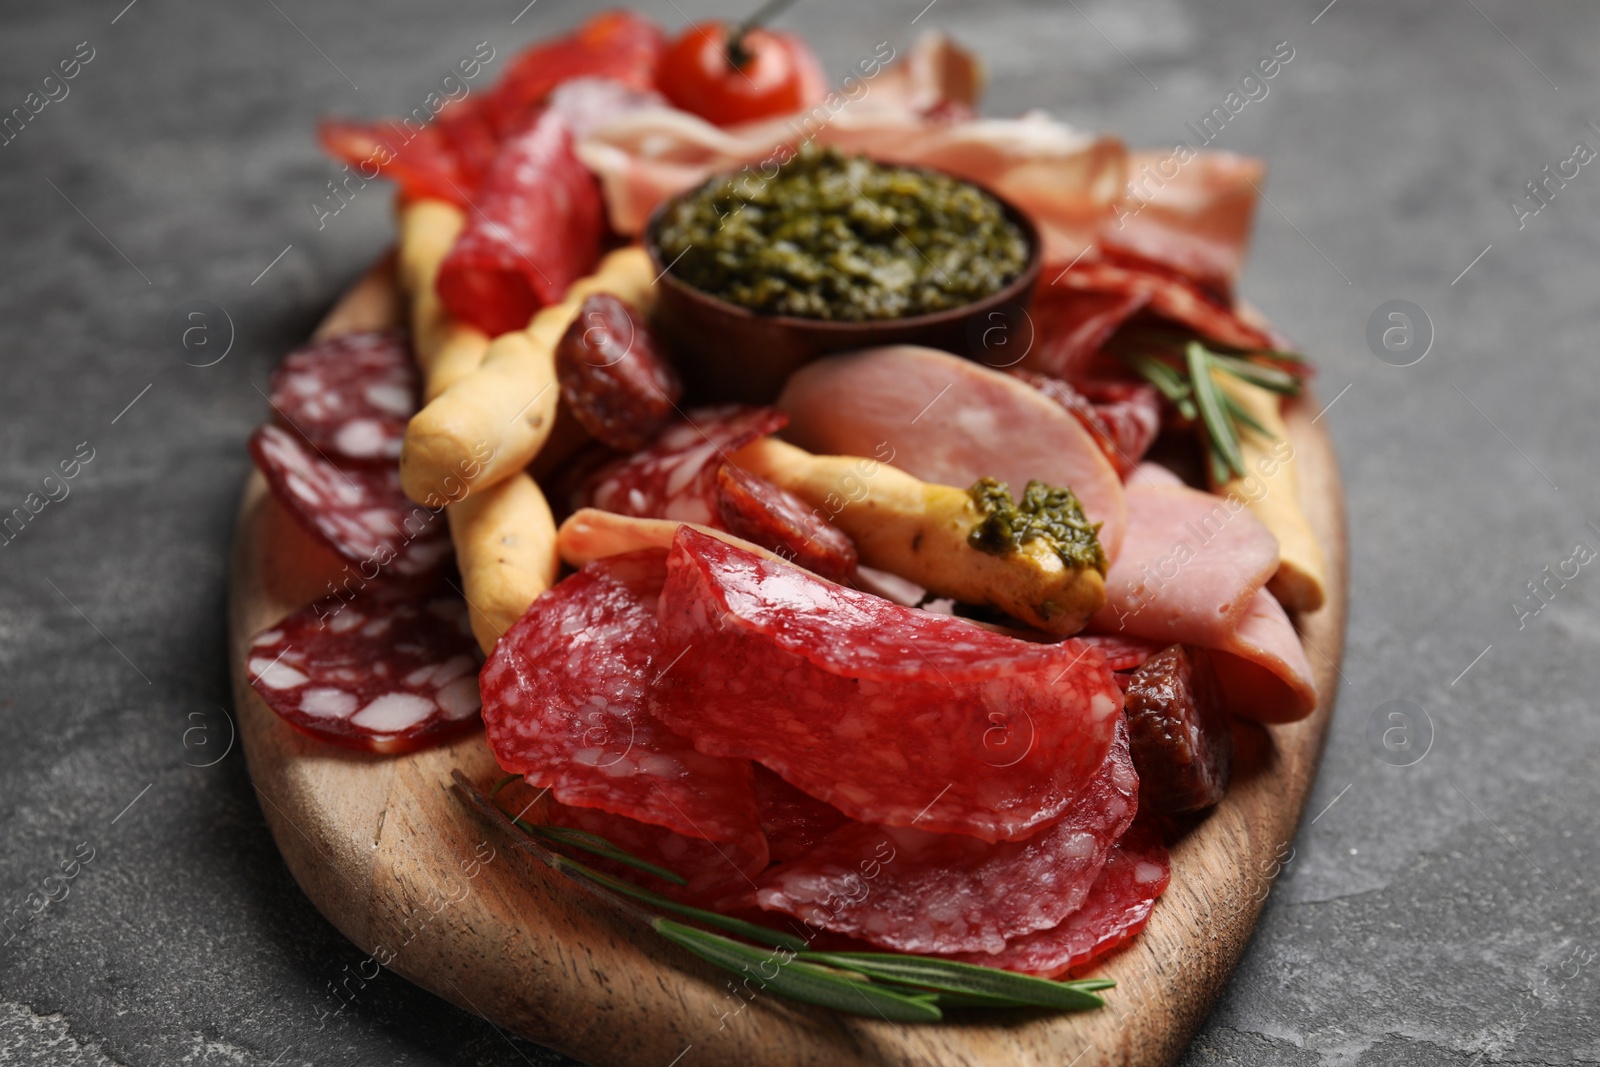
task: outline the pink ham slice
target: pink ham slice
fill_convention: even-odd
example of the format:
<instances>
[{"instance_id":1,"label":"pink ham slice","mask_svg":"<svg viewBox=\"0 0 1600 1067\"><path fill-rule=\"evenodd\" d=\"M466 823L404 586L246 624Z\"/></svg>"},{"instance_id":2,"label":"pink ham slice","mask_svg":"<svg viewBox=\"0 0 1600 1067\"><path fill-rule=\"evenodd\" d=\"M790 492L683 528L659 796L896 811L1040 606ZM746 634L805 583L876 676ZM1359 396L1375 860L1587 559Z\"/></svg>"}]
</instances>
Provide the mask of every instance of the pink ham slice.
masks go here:
<instances>
[{"instance_id":1,"label":"pink ham slice","mask_svg":"<svg viewBox=\"0 0 1600 1067\"><path fill-rule=\"evenodd\" d=\"M578 808L595 808L670 829L684 836L732 843L764 860L766 847L758 824L749 762L704 755L645 711L653 681L662 669L655 605L666 575L665 550L648 549L596 560L543 594L499 641L480 674L487 740L503 770L524 775L531 786L550 790L556 801Z\"/></svg>"},{"instance_id":2,"label":"pink ham slice","mask_svg":"<svg viewBox=\"0 0 1600 1067\"><path fill-rule=\"evenodd\" d=\"M1228 299L1243 265L1249 244L1259 186L1266 172L1261 160L1225 152L1202 152L1181 165L1166 151L1135 151L1129 154L1129 194L1115 207L1115 216L1101 226L1101 249L1161 265L1180 273L1205 289Z\"/></svg>"},{"instance_id":3,"label":"pink ham slice","mask_svg":"<svg viewBox=\"0 0 1600 1067\"><path fill-rule=\"evenodd\" d=\"M1289 721L1309 715L1317 700L1308 660L1291 623L1264 586L1278 565L1277 543L1269 531L1238 502L1180 486L1137 484L1127 487L1129 525L1122 552L1107 574L1107 603L1089 624L1095 632L1203 647L1219 651L1218 670L1231 711L1263 721Z\"/></svg>"},{"instance_id":4,"label":"pink ham slice","mask_svg":"<svg viewBox=\"0 0 1600 1067\"><path fill-rule=\"evenodd\" d=\"M1130 824L1137 808L1138 779L1129 754L1126 728L1118 717L1115 741L1102 766L1059 820L1026 840L987 844L964 835L851 823L837 830L798 860L772 868L760 881L756 897L761 908L789 913L812 925L899 951L921 953L996 952L1010 939L1054 926L1083 904L1116 839Z\"/></svg>"},{"instance_id":5,"label":"pink ham slice","mask_svg":"<svg viewBox=\"0 0 1600 1067\"><path fill-rule=\"evenodd\" d=\"M940 351L913 346L892 346L814 361L792 376L777 403L791 421L784 436L812 452L875 457L926 481L965 488L987 475L1000 479L1019 494L1030 478L1073 489L1090 520L1102 523L1099 538L1109 560L1117 559L1127 519L1121 481L1114 467L1079 420L1031 386L1008 375Z\"/></svg>"},{"instance_id":6,"label":"pink ham slice","mask_svg":"<svg viewBox=\"0 0 1600 1067\"><path fill-rule=\"evenodd\" d=\"M707 755L754 759L856 820L994 840L1026 838L1057 819L1104 762L1120 717L1121 693L1100 652L1073 640L1039 645L987 632L960 619L911 609L819 579L789 564L756 555L685 526L676 535L660 604L665 668L654 690L651 711Z\"/></svg>"}]
</instances>

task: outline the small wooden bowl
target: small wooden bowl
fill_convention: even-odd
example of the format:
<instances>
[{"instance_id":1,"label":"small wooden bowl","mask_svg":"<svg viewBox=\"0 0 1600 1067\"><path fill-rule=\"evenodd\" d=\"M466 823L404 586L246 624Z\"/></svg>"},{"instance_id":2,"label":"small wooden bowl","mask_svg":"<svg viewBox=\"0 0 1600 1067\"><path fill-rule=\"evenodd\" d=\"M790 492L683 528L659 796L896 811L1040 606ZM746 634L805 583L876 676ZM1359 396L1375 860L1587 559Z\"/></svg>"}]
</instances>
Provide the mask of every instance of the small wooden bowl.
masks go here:
<instances>
[{"instance_id":1,"label":"small wooden bowl","mask_svg":"<svg viewBox=\"0 0 1600 1067\"><path fill-rule=\"evenodd\" d=\"M893 344L924 345L1004 367L1015 361L1002 353L1028 347L1010 335L1026 328L1026 310L1042 268L1042 245L1035 225L1022 210L979 184L957 179L980 189L999 202L1006 216L1022 230L1030 251L1025 266L1016 278L990 296L957 308L897 319L849 322L757 313L692 286L669 271L656 236L665 211L677 198L666 200L650 215L642 241L659 276L659 297L651 325L675 355L690 396L698 401L772 402L791 374L803 364L829 353Z\"/></svg>"}]
</instances>

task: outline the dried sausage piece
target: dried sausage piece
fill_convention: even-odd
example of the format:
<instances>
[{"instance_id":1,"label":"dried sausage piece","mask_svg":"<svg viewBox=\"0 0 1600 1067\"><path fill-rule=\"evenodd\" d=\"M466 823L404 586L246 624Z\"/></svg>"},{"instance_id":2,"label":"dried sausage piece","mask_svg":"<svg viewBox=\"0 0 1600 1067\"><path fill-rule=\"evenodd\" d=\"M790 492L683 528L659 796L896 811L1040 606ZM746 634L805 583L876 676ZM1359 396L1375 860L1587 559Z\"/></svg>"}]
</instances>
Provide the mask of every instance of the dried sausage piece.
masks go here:
<instances>
[{"instance_id":1,"label":"dried sausage piece","mask_svg":"<svg viewBox=\"0 0 1600 1067\"><path fill-rule=\"evenodd\" d=\"M1233 741L1229 719L1210 660L1202 653L1182 645L1170 645L1135 670L1126 689L1125 703L1133 759L1141 780L1141 803L1153 813L1166 814L1198 810L1219 802L1226 790L1232 771Z\"/></svg>"},{"instance_id":2,"label":"dried sausage piece","mask_svg":"<svg viewBox=\"0 0 1600 1067\"><path fill-rule=\"evenodd\" d=\"M850 823L797 860L773 868L759 882L757 900L761 907L794 915L809 924L897 951L919 953L994 952L1004 949L1008 940L1056 925L1084 903L1115 842L1133 820L1137 807L1138 780L1129 757L1126 729L1119 722L1110 754L1059 820L1025 840L989 844L967 835Z\"/></svg>"},{"instance_id":3,"label":"dried sausage piece","mask_svg":"<svg viewBox=\"0 0 1600 1067\"><path fill-rule=\"evenodd\" d=\"M1140 817L1117 842L1081 906L1055 926L1013 939L999 953L958 954L957 960L1054 979L1086 965L1130 940L1142 930L1170 878L1170 861L1154 820Z\"/></svg>"},{"instance_id":4,"label":"dried sausage piece","mask_svg":"<svg viewBox=\"0 0 1600 1067\"><path fill-rule=\"evenodd\" d=\"M640 316L614 295L599 293L587 298L556 347L555 366L562 397L578 422L596 439L617 450L630 452L642 448L674 417L682 391L681 381Z\"/></svg>"},{"instance_id":5,"label":"dried sausage piece","mask_svg":"<svg viewBox=\"0 0 1600 1067\"><path fill-rule=\"evenodd\" d=\"M602 510L640 518L661 518L721 527L717 506L717 471L728 456L758 438L779 431L787 422L786 416L772 408L729 406L693 408L659 434L645 449L621 459L598 472L591 481L587 503Z\"/></svg>"},{"instance_id":6,"label":"dried sausage piece","mask_svg":"<svg viewBox=\"0 0 1600 1067\"><path fill-rule=\"evenodd\" d=\"M738 843L751 853L766 853L758 822L749 761L704 755L644 710L652 684L665 666L657 636L656 603L665 575L665 550L651 549L596 560L543 594L500 640L481 671L487 740L501 766L570 806L601 809L697 838Z\"/></svg>"},{"instance_id":7,"label":"dried sausage piece","mask_svg":"<svg viewBox=\"0 0 1600 1067\"><path fill-rule=\"evenodd\" d=\"M1124 480L1130 476L1159 434L1161 427L1161 405L1159 393L1150 384L1135 382L1084 382L1075 386L1062 379L1028 370L1016 369L1008 373L1030 384L1076 417L1088 431Z\"/></svg>"},{"instance_id":8,"label":"dried sausage piece","mask_svg":"<svg viewBox=\"0 0 1600 1067\"><path fill-rule=\"evenodd\" d=\"M411 579L431 575L454 557L444 515L413 504L401 490L397 467L338 466L310 450L302 440L277 426L268 423L260 427L249 442L252 455L276 497L305 529L343 558L361 566L365 579L382 572Z\"/></svg>"},{"instance_id":9,"label":"dried sausage piece","mask_svg":"<svg viewBox=\"0 0 1600 1067\"><path fill-rule=\"evenodd\" d=\"M411 751L475 727L480 706L477 672L479 653L469 627L466 602L455 596L413 597L390 589L345 600L332 596L313 603L251 638L246 669L253 687L280 717L306 734L343 746L387 753Z\"/></svg>"},{"instance_id":10,"label":"dried sausage piece","mask_svg":"<svg viewBox=\"0 0 1600 1067\"><path fill-rule=\"evenodd\" d=\"M1103 764L1121 716L1121 694L1099 651L1072 640L1039 645L992 633L959 619L908 608L818 578L796 567L682 526L675 537L659 611L666 668L656 685L650 710L706 754L755 759L806 792L860 821L970 835L987 841L1027 838L1058 818Z\"/></svg>"},{"instance_id":11,"label":"dried sausage piece","mask_svg":"<svg viewBox=\"0 0 1600 1067\"><path fill-rule=\"evenodd\" d=\"M269 398L278 419L303 436L317 450L335 462L391 462L398 459L408 420L418 409L420 382L407 335L396 329L345 334L312 343L289 354L273 373Z\"/></svg>"},{"instance_id":12,"label":"dried sausage piece","mask_svg":"<svg viewBox=\"0 0 1600 1067\"><path fill-rule=\"evenodd\" d=\"M441 264L435 287L449 315L493 336L526 327L536 310L561 300L571 283L590 272L599 258L605 222L597 180L574 155L570 132L558 113L546 112L524 132L505 141L484 179L462 233Z\"/></svg>"},{"instance_id":13,"label":"dried sausage piece","mask_svg":"<svg viewBox=\"0 0 1600 1067\"><path fill-rule=\"evenodd\" d=\"M832 581L844 583L856 572L857 552L852 540L842 531L818 515L800 498L767 480L731 464L723 464L717 475L717 514L728 531Z\"/></svg>"}]
</instances>

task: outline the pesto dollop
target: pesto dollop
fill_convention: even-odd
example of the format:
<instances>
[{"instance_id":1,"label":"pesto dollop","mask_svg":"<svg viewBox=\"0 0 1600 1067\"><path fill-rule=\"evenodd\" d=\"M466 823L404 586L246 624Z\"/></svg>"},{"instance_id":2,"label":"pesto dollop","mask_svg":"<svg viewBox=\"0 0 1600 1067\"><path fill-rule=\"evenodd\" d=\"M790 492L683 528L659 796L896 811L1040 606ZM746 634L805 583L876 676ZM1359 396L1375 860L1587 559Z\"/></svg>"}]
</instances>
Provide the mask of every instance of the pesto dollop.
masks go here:
<instances>
[{"instance_id":1,"label":"pesto dollop","mask_svg":"<svg viewBox=\"0 0 1600 1067\"><path fill-rule=\"evenodd\" d=\"M1069 567L1080 568L1092 567L1104 575L1107 569L1107 560L1096 535L1101 524L1088 522L1080 502L1070 488L1056 488L1036 479L1028 482L1020 502L1014 500L1007 485L993 478L983 478L974 484L968 491L982 519L969 535L968 542L975 548L994 555L1007 554L1036 539L1044 539Z\"/></svg>"},{"instance_id":2,"label":"pesto dollop","mask_svg":"<svg viewBox=\"0 0 1600 1067\"><path fill-rule=\"evenodd\" d=\"M891 320L959 307L993 294L1022 272L1030 255L1026 236L993 196L950 176L807 146L769 179L751 171L715 178L671 204L657 225L656 240L671 272L689 285L759 313L845 321Z\"/></svg>"}]
</instances>

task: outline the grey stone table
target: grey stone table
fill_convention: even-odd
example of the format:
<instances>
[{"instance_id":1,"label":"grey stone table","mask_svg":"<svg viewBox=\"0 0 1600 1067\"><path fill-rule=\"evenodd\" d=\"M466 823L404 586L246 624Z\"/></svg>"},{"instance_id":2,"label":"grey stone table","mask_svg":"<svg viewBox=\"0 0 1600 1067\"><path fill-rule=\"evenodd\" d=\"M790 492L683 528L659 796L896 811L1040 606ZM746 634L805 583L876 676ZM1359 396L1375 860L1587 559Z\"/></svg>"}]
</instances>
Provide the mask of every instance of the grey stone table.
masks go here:
<instances>
[{"instance_id":1,"label":"grey stone table","mask_svg":"<svg viewBox=\"0 0 1600 1067\"><path fill-rule=\"evenodd\" d=\"M1151 147L1182 140L1281 41L1294 56L1216 135L1213 146L1263 155L1273 165L1245 292L1313 353L1349 487L1354 604L1336 722L1312 805L1247 955L1185 1065L1600 1063L1600 813L1595 782L1600 758L1600 580L1596 441L1600 168L1583 165L1600 145L1600 11L1497 0L1260 2L808 0L789 15L839 72L884 39L902 47L927 26L950 30L989 60L992 114L1038 107ZM275 853L238 751L229 751L223 610L232 517L268 370L391 239L388 193L373 185L320 227L311 206L334 173L310 135L320 114L377 115L411 108L482 39L500 52L579 20L588 7L566 0L326 5L294 0L7 3L0 33L0 114L48 91L54 98L0 149L0 514L37 492L49 501L0 551L0 917L19 915L0 950L0 1061L33 1064L517 1064L561 1061L384 973L340 1013L328 985L363 957L311 909ZM173 311L205 299L232 319L234 345L214 366L184 365L168 340ZM728 9L694 0L650 4L669 26ZM52 902L35 916L22 899L61 865ZM1386 318L1393 299L1415 304L1406 320ZM73 80L44 82L65 60Z\"/></svg>"}]
</instances>

